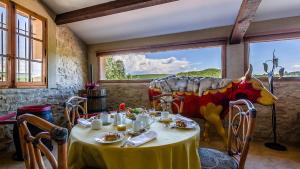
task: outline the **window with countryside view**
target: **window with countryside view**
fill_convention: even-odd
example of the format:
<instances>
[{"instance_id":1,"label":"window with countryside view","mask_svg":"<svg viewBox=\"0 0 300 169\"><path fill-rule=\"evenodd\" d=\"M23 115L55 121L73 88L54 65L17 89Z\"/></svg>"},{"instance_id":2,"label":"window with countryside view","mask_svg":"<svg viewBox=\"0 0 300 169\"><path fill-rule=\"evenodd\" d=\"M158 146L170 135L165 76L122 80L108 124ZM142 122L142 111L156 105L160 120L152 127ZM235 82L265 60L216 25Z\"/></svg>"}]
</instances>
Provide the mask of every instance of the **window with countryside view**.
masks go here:
<instances>
[{"instance_id":1,"label":"window with countryside view","mask_svg":"<svg viewBox=\"0 0 300 169\"><path fill-rule=\"evenodd\" d=\"M132 54L121 54L110 56L105 56L105 64L101 64L105 66L105 80L126 80L149 79L153 79L163 77L170 75L188 76L209 77L221 77L222 58L222 46L217 46L215 47L211 47L191 49L156 52Z\"/></svg>"},{"instance_id":2,"label":"window with countryside view","mask_svg":"<svg viewBox=\"0 0 300 169\"><path fill-rule=\"evenodd\" d=\"M291 40L283 40L264 42L260 42L250 43L250 49L249 60L250 62L253 66L253 73L257 76L266 76L266 72L264 72L263 63L264 62L273 58L273 52L275 49L275 56L279 58L279 66L280 66L284 67L285 71L284 72L284 77L300 77L300 39L293 39ZM276 74L278 75L278 70L276 70Z\"/></svg>"}]
</instances>

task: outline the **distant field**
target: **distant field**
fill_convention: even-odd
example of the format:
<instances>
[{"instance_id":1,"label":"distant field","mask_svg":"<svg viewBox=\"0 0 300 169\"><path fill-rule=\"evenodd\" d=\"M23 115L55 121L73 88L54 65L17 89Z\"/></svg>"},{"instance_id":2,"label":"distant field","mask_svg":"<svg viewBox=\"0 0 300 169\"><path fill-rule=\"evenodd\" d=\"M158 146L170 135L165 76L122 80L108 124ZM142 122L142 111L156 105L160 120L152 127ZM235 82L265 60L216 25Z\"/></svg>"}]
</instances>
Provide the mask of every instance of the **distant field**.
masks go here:
<instances>
[{"instance_id":1,"label":"distant field","mask_svg":"<svg viewBox=\"0 0 300 169\"><path fill-rule=\"evenodd\" d=\"M221 77L221 70L219 69L209 68L211 69L207 69L199 71L182 72L181 72L176 75L182 76L186 76L201 77Z\"/></svg>"},{"instance_id":2,"label":"distant field","mask_svg":"<svg viewBox=\"0 0 300 169\"><path fill-rule=\"evenodd\" d=\"M143 74L141 75L130 75L132 76L128 78L130 79L151 79L160 78L168 76L168 74Z\"/></svg>"},{"instance_id":3,"label":"distant field","mask_svg":"<svg viewBox=\"0 0 300 169\"><path fill-rule=\"evenodd\" d=\"M211 69L200 70L202 71L198 71L182 72L176 74L179 76L185 76L202 77L221 77L221 70L217 69L209 68ZM169 75L170 74L143 74L141 75L132 75L127 79L153 79L165 77Z\"/></svg>"},{"instance_id":4,"label":"distant field","mask_svg":"<svg viewBox=\"0 0 300 169\"><path fill-rule=\"evenodd\" d=\"M283 77L299 77L300 75L300 71L296 71L292 72L285 72ZM258 77L267 77L267 74L256 74L253 76ZM276 77L279 77L279 74L275 74Z\"/></svg>"}]
</instances>

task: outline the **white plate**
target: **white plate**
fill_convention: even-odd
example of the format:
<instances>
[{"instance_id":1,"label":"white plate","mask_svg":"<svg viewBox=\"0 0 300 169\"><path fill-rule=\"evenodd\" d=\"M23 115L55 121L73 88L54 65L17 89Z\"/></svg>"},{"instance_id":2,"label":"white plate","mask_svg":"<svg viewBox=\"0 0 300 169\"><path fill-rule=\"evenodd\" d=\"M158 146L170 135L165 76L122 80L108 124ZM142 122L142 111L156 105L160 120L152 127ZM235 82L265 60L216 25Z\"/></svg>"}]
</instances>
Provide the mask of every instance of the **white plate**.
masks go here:
<instances>
[{"instance_id":1,"label":"white plate","mask_svg":"<svg viewBox=\"0 0 300 169\"><path fill-rule=\"evenodd\" d=\"M107 141L104 139L106 134L111 133L113 132L108 132L101 134L101 136L96 138L95 137L95 141L98 143L105 144L109 144L116 143L122 141L125 137L125 135L124 134L115 132L115 133L119 134L120 138L116 140L112 141Z\"/></svg>"},{"instance_id":2,"label":"white plate","mask_svg":"<svg viewBox=\"0 0 300 169\"><path fill-rule=\"evenodd\" d=\"M169 127L173 128L184 129L194 129L198 126L197 125L194 121L193 123L188 123L186 127L180 127L176 126L176 123L174 123Z\"/></svg>"},{"instance_id":3,"label":"white plate","mask_svg":"<svg viewBox=\"0 0 300 169\"><path fill-rule=\"evenodd\" d=\"M169 123L173 122L173 120L170 116L170 118L159 118L159 120L158 121L163 123L167 122L171 122Z\"/></svg>"}]
</instances>

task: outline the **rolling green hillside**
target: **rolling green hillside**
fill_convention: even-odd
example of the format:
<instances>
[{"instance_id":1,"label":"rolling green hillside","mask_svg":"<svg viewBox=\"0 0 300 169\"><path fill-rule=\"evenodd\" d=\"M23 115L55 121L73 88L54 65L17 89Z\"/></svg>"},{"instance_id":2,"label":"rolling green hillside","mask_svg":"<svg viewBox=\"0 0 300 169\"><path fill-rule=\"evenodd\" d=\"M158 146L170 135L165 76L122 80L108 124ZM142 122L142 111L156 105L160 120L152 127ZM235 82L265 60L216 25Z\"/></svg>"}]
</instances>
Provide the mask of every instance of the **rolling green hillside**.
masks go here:
<instances>
[{"instance_id":1,"label":"rolling green hillside","mask_svg":"<svg viewBox=\"0 0 300 169\"><path fill-rule=\"evenodd\" d=\"M185 76L202 77L221 77L221 70L212 68L208 68L210 69L207 69L199 71L195 71L183 72L177 73L177 76ZM153 79L160 78L168 76L168 74L143 74L139 75L130 75L126 77L129 79Z\"/></svg>"},{"instance_id":2,"label":"rolling green hillside","mask_svg":"<svg viewBox=\"0 0 300 169\"><path fill-rule=\"evenodd\" d=\"M143 74L139 75L130 75L129 74L128 79L153 79L160 78L168 76L168 74Z\"/></svg>"},{"instance_id":3,"label":"rolling green hillside","mask_svg":"<svg viewBox=\"0 0 300 169\"><path fill-rule=\"evenodd\" d=\"M176 75L181 76L186 76L201 77L221 77L221 70L219 69L218 69L211 68L207 69L199 71L182 72L181 72Z\"/></svg>"}]
</instances>

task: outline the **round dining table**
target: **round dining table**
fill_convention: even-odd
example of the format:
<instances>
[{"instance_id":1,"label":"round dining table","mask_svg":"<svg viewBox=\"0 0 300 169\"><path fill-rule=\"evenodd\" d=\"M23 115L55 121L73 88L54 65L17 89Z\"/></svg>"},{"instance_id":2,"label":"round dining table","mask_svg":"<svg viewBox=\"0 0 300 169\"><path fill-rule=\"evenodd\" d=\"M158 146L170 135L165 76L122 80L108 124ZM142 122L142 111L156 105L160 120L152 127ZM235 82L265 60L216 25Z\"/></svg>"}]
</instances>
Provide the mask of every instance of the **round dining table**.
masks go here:
<instances>
[{"instance_id":1,"label":"round dining table","mask_svg":"<svg viewBox=\"0 0 300 169\"><path fill-rule=\"evenodd\" d=\"M69 139L68 156L68 165L70 169L78 169L88 167L104 169L201 169L200 160L197 149L198 149L200 133L200 128L198 124L195 129L181 129L166 127L166 125L156 121L150 126L150 131L155 131L157 135L156 139L153 140L137 147L122 147L122 142L111 144L101 144L96 142L95 139L105 132L115 131L114 125L104 126L99 130L94 130L90 128L84 128L78 125L75 126L71 131Z\"/></svg>"}]
</instances>

